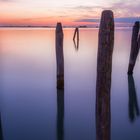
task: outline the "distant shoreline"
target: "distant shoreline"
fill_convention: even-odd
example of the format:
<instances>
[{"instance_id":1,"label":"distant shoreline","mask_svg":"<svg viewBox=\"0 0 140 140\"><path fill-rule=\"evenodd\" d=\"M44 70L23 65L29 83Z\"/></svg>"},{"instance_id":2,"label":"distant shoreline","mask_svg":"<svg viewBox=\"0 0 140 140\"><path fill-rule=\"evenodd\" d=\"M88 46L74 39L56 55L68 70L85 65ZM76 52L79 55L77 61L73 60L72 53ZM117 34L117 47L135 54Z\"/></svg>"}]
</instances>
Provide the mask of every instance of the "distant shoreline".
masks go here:
<instances>
[{"instance_id":1,"label":"distant shoreline","mask_svg":"<svg viewBox=\"0 0 140 140\"><path fill-rule=\"evenodd\" d=\"M47 26L0 26L0 28L57 28L54 26L51 27ZM91 28L95 29L99 29L99 27L80 27L78 28L86 29ZM77 28L75 27L67 26L63 26L63 28ZM117 26L114 28L133 28L129 26L127 27L128 26L125 27L117 27Z\"/></svg>"},{"instance_id":2,"label":"distant shoreline","mask_svg":"<svg viewBox=\"0 0 140 140\"><path fill-rule=\"evenodd\" d=\"M55 28L55 26L12 26L8 25L10 26L0 26L0 28ZM88 26L63 26L63 28L77 28L75 27L84 28L88 28ZM98 28L98 26L94 27L91 28Z\"/></svg>"},{"instance_id":3,"label":"distant shoreline","mask_svg":"<svg viewBox=\"0 0 140 140\"><path fill-rule=\"evenodd\" d=\"M55 27L45 26L0 26L0 28L53 28Z\"/></svg>"}]
</instances>

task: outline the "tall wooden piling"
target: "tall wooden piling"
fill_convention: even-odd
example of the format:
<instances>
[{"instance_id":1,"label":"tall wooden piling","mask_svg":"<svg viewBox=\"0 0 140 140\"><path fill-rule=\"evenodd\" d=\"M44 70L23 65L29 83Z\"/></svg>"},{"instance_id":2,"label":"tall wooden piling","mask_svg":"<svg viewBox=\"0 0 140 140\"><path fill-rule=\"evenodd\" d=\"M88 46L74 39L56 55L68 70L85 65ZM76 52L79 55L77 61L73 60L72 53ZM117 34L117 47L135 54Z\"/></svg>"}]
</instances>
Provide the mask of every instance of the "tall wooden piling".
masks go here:
<instances>
[{"instance_id":1,"label":"tall wooden piling","mask_svg":"<svg viewBox=\"0 0 140 140\"><path fill-rule=\"evenodd\" d=\"M138 49L140 49L140 35L139 33L138 42Z\"/></svg>"},{"instance_id":2,"label":"tall wooden piling","mask_svg":"<svg viewBox=\"0 0 140 140\"><path fill-rule=\"evenodd\" d=\"M61 23L57 23L56 30L56 55L57 69L57 89L63 89L64 87L64 63L63 48L63 32L62 25Z\"/></svg>"},{"instance_id":3,"label":"tall wooden piling","mask_svg":"<svg viewBox=\"0 0 140 140\"><path fill-rule=\"evenodd\" d=\"M110 98L111 82L112 64L112 58L114 43L114 19L113 12L109 10L106 10L102 12L102 13L99 32L98 37L99 38L98 45L97 67L97 71L96 90L96 140L110 140L111 115L110 112Z\"/></svg>"},{"instance_id":4,"label":"tall wooden piling","mask_svg":"<svg viewBox=\"0 0 140 140\"><path fill-rule=\"evenodd\" d=\"M132 75L133 74L133 70L135 65L139 50L138 43L138 37L140 25L139 26L139 21L136 21L133 27L132 35L131 44L131 49L129 61L128 72L129 75Z\"/></svg>"}]
</instances>

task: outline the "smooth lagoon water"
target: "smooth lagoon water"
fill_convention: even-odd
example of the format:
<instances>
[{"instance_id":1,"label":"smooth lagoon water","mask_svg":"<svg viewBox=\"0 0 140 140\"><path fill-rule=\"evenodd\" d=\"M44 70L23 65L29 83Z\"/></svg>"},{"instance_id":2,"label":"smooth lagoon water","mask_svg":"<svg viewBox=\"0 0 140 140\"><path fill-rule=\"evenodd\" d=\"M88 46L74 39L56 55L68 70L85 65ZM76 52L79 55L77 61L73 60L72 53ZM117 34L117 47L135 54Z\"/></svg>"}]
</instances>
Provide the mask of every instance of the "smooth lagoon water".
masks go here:
<instances>
[{"instance_id":1,"label":"smooth lagoon water","mask_svg":"<svg viewBox=\"0 0 140 140\"><path fill-rule=\"evenodd\" d=\"M98 39L98 29L80 29L80 36L79 47L75 48L73 37L74 29L64 29L64 48L65 86L64 93L60 93L62 96L58 97L58 92L56 89L56 66L55 43L55 29L35 29L29 28L27 29L23 28L1 28L0 31L0 104L1 128L0 136L2 132L1 140L96 140L95 105L96 70ZM128 77L127 73L130 51L132 29L121 29L115 29L115 42L113 56L112 81L111 94L111 140L140 140L140 119L139 115L140 99L140 55L138 57L134 71L133 77Z\"/></svg>"}]
</instances>

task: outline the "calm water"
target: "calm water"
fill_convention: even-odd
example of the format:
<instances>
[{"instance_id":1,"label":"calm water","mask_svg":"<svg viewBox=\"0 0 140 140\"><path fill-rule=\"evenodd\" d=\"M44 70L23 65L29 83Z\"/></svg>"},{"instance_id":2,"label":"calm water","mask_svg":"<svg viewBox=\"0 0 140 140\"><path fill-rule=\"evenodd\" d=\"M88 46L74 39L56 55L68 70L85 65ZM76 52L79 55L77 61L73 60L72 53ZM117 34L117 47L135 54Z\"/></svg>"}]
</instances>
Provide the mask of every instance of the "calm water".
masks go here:
<instances>
[{"instance_id":1,"label":"calm water","mask_svg":"<svg viewBox=\"0 0 140 140\"><path fill-rule=\"evenodd\" d=\"M79 49L76 49L72 40L74 29L64 29L64 36L65 80L65 85L64 96L60 97L60 100L57 100L56 80L55 40L55 29L0 29L0 101L1 125L3 136L3 140L96 140L95 113L95 97L96 75L96 63L98 40L98 29L80 29L80 36ZM131 35L131 29L117 29L115 32L115 43L113 57L112 85L111 92L111 140L140 140L140 118L138 115L138 107L140 107L140 73L139 75L140 67L140 58L138 57L134 72L134 77L128 78L127 75L127 71L129 59ZM62 106L57 110L57 105Z\"/></svg>"}]
</instances>

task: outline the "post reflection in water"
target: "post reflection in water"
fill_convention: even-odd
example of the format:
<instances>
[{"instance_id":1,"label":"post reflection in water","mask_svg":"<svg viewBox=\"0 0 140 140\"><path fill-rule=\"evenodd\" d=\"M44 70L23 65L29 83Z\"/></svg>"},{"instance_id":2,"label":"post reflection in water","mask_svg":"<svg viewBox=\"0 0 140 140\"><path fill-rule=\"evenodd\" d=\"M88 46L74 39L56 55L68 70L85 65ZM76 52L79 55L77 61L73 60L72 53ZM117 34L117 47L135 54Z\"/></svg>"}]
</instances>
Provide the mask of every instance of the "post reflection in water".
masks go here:
<instances>
[{"instance_id":1,"label":"post reflection in water","mask_svg":"<svg viewBox=\"0 0 140 140\"><path fill-rule=\"evenodd\" d=\"M57 140L64 140L64 90L57 90Z\"/></svg>"},{"instance_id":2,"label":"post reflection in water","mask_svg":"<svg viewBox=\"0 0 140 140\"><path fill-rule=\"evenodd\" d=\"M3 140L3 135L2 130L2 126L1 117L1 113L0 115L0 140Z\"/></svg>"},{"instance_id":3,"label":"post reflection in water","mask_svg":"<svg viewBox=\"0 0 140 140\"><path fill-rule=\"evenodd\" d=\"M99 100L101 101L97 102L96 100L96 106L98 106L98 108L96 108L96 140L110 140L111 128L111 120L110 105L110 96L109 94L107 95L103 97L103 95Z\"/></svg>"},{"instance_id":4,"label":"post reflection in water","mask_svg":"<svg viewBox=\"0 0 140 140\"><path fill-rule=\"evenodd\" d=\"M139 116L139 108L137 98L137 93L136 92L134 79L132 75L128 75L128 83L129 97L129 104L128 102L129 110L129 118L131 122L134 122L135 118L136 120L136 115Z\"/></svg>"},{"instance_id":5,"label":"post reflection in water","mask_svg":"<svg viewBox=\"0 0 140 140\"><path fill-rule=\"evenodd\" d=\"M1 105L1 98L2 100L1 95L0 93L0 140L3 140L3 135L2 126L1 113L1 108L2 110ZM2 85L2 81L1 80L2 72L0 75L0 89L2 89L2 86L1 88ZM3 59L0 58L0 66L2 66L1 60ZM0 55L1 57L1 43L0 45ZM3 92L1 91L0 91L1 93Z\"/></svg>"},{"instance_id":6,"label":"post reflection in water","mask_svg":"<svg viewBox=\"0 0 140 140\"><path fill-rule=\"evenodd\" d=\"M75 40L76 39L73 40L75 49L77 52L79 49L79 39Z\"/></svg>"}]
</instances>

